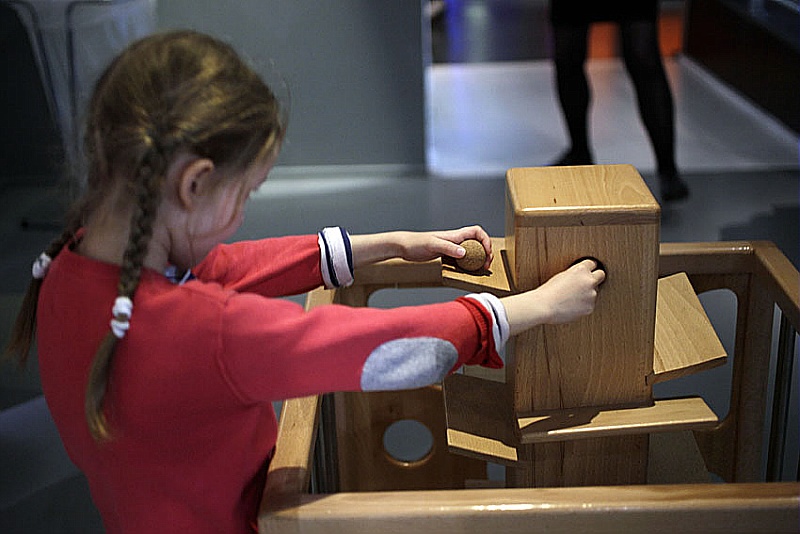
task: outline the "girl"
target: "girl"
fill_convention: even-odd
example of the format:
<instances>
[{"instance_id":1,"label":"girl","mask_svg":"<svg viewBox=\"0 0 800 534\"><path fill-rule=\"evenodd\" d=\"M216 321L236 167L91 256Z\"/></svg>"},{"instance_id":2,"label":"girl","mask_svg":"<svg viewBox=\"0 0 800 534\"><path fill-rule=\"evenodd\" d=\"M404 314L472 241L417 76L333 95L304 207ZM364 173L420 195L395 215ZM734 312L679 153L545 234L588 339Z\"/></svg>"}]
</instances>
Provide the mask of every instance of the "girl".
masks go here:
<instances>
[{"instance_id":1,"label":"girl","mask_svg":"<svg viewBox=\"0 0 800 534\"><path fill-rule=\"evenodd\" d=\"M414 261L465 254L457 243L472 237L483 243L491 262L491 241L479 226L432 233L395 232L351 237L339 228L326 228L316 236L289 237L222 245L240 225L247 195L263 183L276 158L284 133L276 98L227 45L192 31L150 36L130 46L104 71L90 102L85 144L89 160L88 190L64 232L34 265L33 280L9 349L25 361L35 329L44 394L69 455L86 476L108 532L248 532L255 528L256 512L277 430L271 401L331 391L413 388L433 383L464 364L502 365L497 351L510 336L535 325L568 321L591 312L603 274L590 260L574 266L533 291L502 299L487 294L466 296L447 303L387 310L325 306L306 313L296 303L272 297L301 293L321 285L333 287L351 284L355 268L394 256Z\"/></svg>"}]
</instances>

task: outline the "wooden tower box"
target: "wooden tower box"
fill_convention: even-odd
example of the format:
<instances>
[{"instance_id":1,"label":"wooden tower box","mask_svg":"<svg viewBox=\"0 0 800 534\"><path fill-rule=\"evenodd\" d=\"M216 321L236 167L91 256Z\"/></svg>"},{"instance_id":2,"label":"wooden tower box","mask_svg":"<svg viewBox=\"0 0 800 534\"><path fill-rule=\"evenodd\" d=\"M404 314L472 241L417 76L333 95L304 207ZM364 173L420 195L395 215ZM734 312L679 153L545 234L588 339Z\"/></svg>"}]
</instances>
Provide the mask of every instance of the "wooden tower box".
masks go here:
<instances>
[{"instance_id":1,"label":"wooden tower box","mask_svg":"<svg viewBox=\"0 0 800 534\"><path fill-rule=\"evenodd\" d=\"M581 408L640 407L652 404L652 387L644 378L652 374L658 271L660 207L637 171L630 165L522 168L508 170L505 251L511 283L518 292L534 288L587 255L600 261L608 277L600 289L594 313L573 323L533 329L512 341L506 366L506 383L510 386L516 417ZM522 464L532 464L532 469L514 469L513 486L574 485L644 482L646 474L647 434L525 446L520 452Z\"/></svg>"}]
</instances>

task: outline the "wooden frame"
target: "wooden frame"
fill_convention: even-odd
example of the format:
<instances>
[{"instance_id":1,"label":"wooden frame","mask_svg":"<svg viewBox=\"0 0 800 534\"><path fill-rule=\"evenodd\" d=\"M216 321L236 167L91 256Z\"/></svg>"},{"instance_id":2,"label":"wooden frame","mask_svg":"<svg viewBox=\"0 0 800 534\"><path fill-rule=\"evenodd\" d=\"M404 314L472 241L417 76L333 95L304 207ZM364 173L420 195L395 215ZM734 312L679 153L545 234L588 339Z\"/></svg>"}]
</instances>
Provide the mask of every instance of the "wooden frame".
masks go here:
<instances>
[{"instance_id":1,"label":"wooden frame","mask_svg":"<svg viewBox=\"0 0 800 534\"><path fill-rule=\"evenodd\" d=\"M650 486L613 486L609 487L365 492L322 495L308 493L314 443L320 412L320 399L316 397L286 401L282 414L276 455L271 464L258 519L260 532L393 532L423 530L430 532L529 532L532 526L549 532L632 531L663 532L724 530L728 532L796 532L800 521L800 483L763 483L762 456L774 308L776 304L796 332L800 326L800 273L771 242L733 242L725 243L673 243L660 245L659 276L686 272L697 292L729 288L737 297L736 333L729 414L713 428L693 432L708 470L720 476L727 484L685 484ZM464 282L450 280L438 261L421 264L390 261L359 271L356 286L340 292L316 291L309 295L308 307L336 301L363 304L373 291L387 287L464 286Z\"/></svg>"}]
</instances>

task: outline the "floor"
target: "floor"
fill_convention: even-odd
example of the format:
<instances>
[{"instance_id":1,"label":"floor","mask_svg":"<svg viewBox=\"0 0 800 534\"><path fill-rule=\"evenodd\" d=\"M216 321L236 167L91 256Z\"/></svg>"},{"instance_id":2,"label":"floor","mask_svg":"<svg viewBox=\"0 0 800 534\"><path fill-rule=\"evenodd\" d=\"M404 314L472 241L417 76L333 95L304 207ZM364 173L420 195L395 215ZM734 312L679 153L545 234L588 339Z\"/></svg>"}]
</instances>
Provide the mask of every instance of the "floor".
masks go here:
<instances>
[{"instance_id":1,"label":"floor","mask_svg":"<svg viewBox=\"0 0 800 534\"><path fill-rule=\"evenodd\" d=\"M246 220L235 239L312 232L327 224L344 225L354 234L400 228L424 230L480 223L493 235L504 235L504 172L508 167L547 165L563 148L565 140L553 93L546 24L541 0L452 0L444 14L433 23L434 64L429 68L428 174L412 176L353 171L335 175L315 174L299 179L291 169L277 169L250 204ZM796 265L800 266L800 166L798 162L798 137L717 82L678 50L668 55L666 64L676 103L678 164L692 191L688 201L662 207L661 240L666 241L773 240ZM5 365L0 372L0 532L102 532L102 528L88 498L84 480L65 457L41 400L35 361L22 374ZM59 217L62 196L58 188L46 185L4 187L0 201L0 336L4 343L29 273L29 265L54 234L50 223ZM598 163L624 162L633 164L655 191L652 156L637 116L629 84L611 43L605 40L605 51L592 57L588 67L595 93L592 119L593 139ZM666 395L702 394L720 416L727 411L728 366L664 386L657 394ZM729 353L733 328L727 311L732 303L727 295L706 294L702 300ZM380 306L439 299L440 295L415 292L386 296ZM797 435L790 435L792 462L786 469L793 479L797 464ZM680 14L681 2L667 2L671 14Z\"/></svg>"}]
</instances>

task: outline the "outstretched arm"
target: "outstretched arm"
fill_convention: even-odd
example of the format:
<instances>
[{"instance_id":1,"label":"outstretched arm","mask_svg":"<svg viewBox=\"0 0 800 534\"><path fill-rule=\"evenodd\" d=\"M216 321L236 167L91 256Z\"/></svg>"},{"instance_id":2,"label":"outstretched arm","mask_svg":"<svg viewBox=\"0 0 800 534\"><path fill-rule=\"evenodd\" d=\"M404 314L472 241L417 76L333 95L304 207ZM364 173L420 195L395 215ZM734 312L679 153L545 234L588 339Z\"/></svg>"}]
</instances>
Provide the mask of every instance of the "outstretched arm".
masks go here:
<instances>
[{"instance_id":1,"label":"outstretched arm","mask_svg":"<svg viewBox=\"0 0 800 534\"><path fill-rule=\"evenodd\" d=\"M475 239L483 244L487 258L484 267L488 268L492 260L492 246L490 236L479 226L470 226L454 230L423 232L397 231L381 233L350 236L353 255L353 263L356 268L392 258L401 258L406 260L419 262L431 260L441 256L449 256L457 259L464 256L465 250L458 244L468 239Z\"/></svg>"},{"instance_id":2,"label":"outstretched arm","mask_svg":"<svg viewBox=\"0 0 800 534\"><path fill-rule=\"evenodd\" d=\"M500 299L509 325L509 335L515 335L538 325L568 323L592 312L596 302L598 288L605 279L605 272L592 260L584 260L557 274L536 289ZM485 268L489 267L493 258L491 238L480 226L472 226L448 231L420 232L399 231L355 236L351 237L354 268L391 258L401 258L411 261L427 261L444 255L456 258L464 257L465 250L458 244L468 239L474 239L482 243L487 254Z\"/></svg>"}]
</instances>

